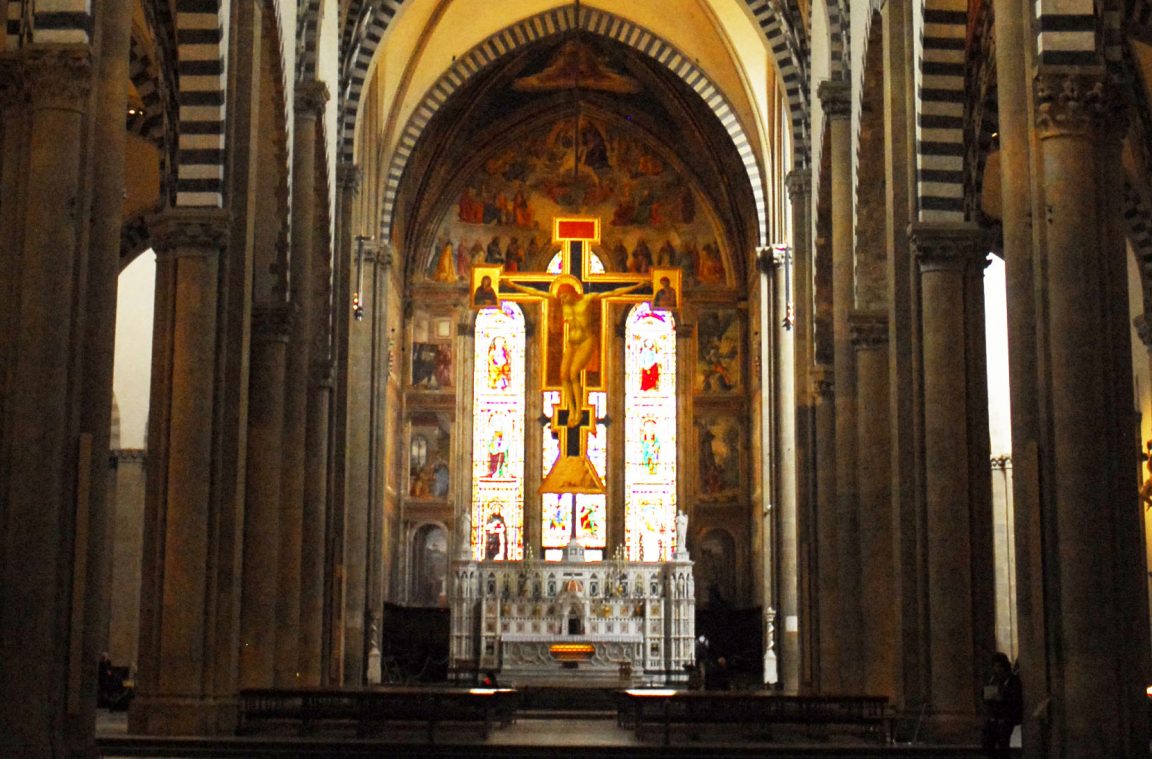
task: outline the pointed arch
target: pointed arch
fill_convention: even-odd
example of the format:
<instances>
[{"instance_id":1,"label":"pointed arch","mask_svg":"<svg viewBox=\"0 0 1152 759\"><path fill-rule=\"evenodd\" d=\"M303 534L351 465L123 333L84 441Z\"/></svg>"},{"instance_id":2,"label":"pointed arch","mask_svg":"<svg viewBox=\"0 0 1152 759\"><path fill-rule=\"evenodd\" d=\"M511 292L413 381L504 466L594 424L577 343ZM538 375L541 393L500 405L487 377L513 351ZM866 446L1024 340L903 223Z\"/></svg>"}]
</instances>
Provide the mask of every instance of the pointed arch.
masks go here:
<instances>
[{"instance_id":1,"label":"pointed arch","mask_svg":"<svg viewBox=\"0 0 1152 759\"><path fill-rule=\"evenodd\" d=\"M380 223L381 239L389 239L399 187L410 157L424 129L447 100L477 73L496 60L514 50L576 28L612 39L649 56L674 73L702 98L731 138L744 166L756 207L758 236L761 244L767 244L767 203L762 173L754 147L731 106L721 91L690 58L656 35L630 21L600 10L581 7L578 19L573 6L550 10L523 20L492 35L458 58L429 90L404 127L384 181L383 208ZM349 99L344 110L342 161L353 162L354 132L358 95Z\"/></svg>"}]
</instances>

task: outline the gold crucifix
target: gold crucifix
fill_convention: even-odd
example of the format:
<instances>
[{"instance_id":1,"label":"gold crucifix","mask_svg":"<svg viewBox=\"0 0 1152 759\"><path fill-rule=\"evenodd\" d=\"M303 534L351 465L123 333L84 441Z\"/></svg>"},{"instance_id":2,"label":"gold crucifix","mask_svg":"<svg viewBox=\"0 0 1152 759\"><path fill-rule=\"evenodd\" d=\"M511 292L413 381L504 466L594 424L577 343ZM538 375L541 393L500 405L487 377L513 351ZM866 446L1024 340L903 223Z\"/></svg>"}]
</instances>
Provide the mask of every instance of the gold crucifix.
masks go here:
<instances>
[{"instance_id":1,"label":"gold crucifix","mask_svg":"<svg viewBox=\"0 0 1152 759\"><path fill-rule=\"evenodd\" d=\"M504 272L502 268L473 274L487 278L499 298L541 303L543 325L542 384L545 390L560 390L560 403L555 407L550 427L559 442L560 454L541 484L540 493L604 493L604 485L587 455L587 436L595 433L595 409L589 402L588 392L607 390L608 356L600 351L606 340L605 304L613 302L638 302L652 299L655 283L674 275L678 285L678 271L665 269L641 274L593 274L590 263L592 245L600 241L600 220L594 217L567 217L554 220L553 241L561 246L561 273ZM477 280L473 302L477 308L491 300L482 278Z\"/></svg>"}]
</instances>

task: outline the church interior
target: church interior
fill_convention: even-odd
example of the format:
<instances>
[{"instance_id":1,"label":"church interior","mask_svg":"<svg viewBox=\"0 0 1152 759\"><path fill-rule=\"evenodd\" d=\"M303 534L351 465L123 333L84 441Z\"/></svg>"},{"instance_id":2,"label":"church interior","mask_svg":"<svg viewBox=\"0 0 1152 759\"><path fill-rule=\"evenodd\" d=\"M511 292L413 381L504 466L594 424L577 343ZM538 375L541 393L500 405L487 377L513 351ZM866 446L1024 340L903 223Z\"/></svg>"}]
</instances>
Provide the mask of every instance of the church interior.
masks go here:
<instances>
[{"instance_id":1,"label":"church interior","mask_svg":"<svg viewBox=\"0 0 1152 759\"><path fill-rule=\"evenodd\" d=\"M347 692L492 677L504 684L696 689L722 665L725 688L792 698L878 696L928 744L979 746L990 657L1005 652L1023 684L1019 744L1026 757L1146 756L1152 672L1147 531L1152 523L1152 6L1143 0L299 0L0 0L0 519L0 757L97 756L104 658L132 685L125 730L135 736L235 736L246 690Z\"/></svg>"}]
</instances>

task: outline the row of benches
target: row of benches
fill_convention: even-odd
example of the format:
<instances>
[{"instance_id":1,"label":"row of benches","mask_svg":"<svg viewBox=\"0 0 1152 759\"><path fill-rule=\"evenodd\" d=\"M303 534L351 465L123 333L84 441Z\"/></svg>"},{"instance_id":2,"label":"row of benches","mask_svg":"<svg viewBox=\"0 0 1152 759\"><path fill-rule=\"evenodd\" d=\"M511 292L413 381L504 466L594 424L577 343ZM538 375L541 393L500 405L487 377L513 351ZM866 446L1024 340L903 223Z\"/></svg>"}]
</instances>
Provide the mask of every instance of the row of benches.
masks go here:
<instances>
[{"instance_id":1,"label":"row of benches","mask_svg":"<svg viewBox=\"0 0 1152 759\"><path fill-rule=\"evenodd\" d=\"M633 727L638 739L642 739L645 728L651 726L662 727L664 744L669 745L671 728L675 726L736 725L753 725L769 729L771 725L783 724L804 726L813 735L831 726L856 728L880 742L887 743L891 740L890 726L892 717L887 696L847 695L841 696L813 695L793 696L754 691L710 691L635 689L620 692L617 703L619 725Z\"/></svg>"},{"instance_id":2,"label":"row of benches","mask_svg":"<svg viewBox=\"0 0 1152 759\"><path fill-rule=\"evenodd\" d=\"M522 693L508 688L380 687L357 689L275 689L241 691L239 733L247 734L274 729L291 729L303 736L325 729L354 726L357 737L365 738L378 736L388 723L424 724L428 743L435 743L437 726L463 723L481 726L486 739L492 727L513 723ZM891 714L886 696L790 696L761 691L698 691L645 688L619 691L616 699L618 724L633 728L641 740L647 728L662 728L664 744L669 744L673 726L750 725L765 729L777 724L801 725L814 733L832 726L857 728L881 742L889 743Z\"/></svg>"},{"instance_id":3,"label":"row of benches","mask_svg":"<svg viewBox=\"0 0 1152 759\"><path fill-rule=\"evenodd\" d=\"M482 726L483 736L487 738L493 725L507 725L513 722L519 694L513 689L489 688L409 687L380 687L356 689L252 689L241 691L238 733L249 734L273 728L294 727L298 735L308 735L323 728L354 726L357 737L366 738L380 734L388 723L414 723L426 725L428 743L434 743L438 725L466 723Z\"/></svg>"}]
</instances>

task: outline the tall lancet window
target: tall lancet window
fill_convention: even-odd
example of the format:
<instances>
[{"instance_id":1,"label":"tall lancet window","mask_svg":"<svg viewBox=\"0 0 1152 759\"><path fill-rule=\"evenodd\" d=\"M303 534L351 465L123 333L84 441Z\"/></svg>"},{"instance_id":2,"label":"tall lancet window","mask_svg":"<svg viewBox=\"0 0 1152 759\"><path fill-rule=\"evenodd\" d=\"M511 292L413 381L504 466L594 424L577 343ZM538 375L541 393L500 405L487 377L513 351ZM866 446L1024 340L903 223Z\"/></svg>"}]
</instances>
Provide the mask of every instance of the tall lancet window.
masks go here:
<instances>
[{"instance_id":1,"label":"tall lancet window","mask_svg":"<svg viewBox=\"0 0 1152 759\"><path fill-rule=\"evenodd\" d=\"M677 470L676 455L676 344L674 319L670 311L651 309L648 303L641 303L632 309L627 321L625 344L625 537L627 559L637 561L669 560L675 548L675 532Z\"/></svg>"},{"instance_id":2,"label":"tall lancet window","mask_svg":"<svg viewBox=\"0 0 1152 759\"><path fill-rule=\"evenodd\" d=\"M576 536L585 549L586 560L601 560L606 543L607 518L606 497L602 494L566 494L544 493L542 497L542 546L545 559L558 561L562 556L562 550L571 539L574 504L576 511ZM601 479L607 485L607 426L597 423L594 434L589 434L587 446L588 456ZM542 456L543 474L547 475L560 453L558 440L545 430ZM550 419L560 396L558 391L544 391L542 401L542 414ZM607 415L605 392L589 392L589 402L596 410L597 419ZM596 275L606 272L601 259L593 253L589 259L590 271ZM562 269L561 253L557 253L546 268L548 273L559 274Z\"/></svg>"},{"instance_id":3,"label":"tall lancet window","mask_svg":"<svg viewBox=\"0 0 1152 759\"><path fill-rule=\"evenodd\" d=\"M506 300L499 308L485 308L478 312L475 325L475 365L473 383L473 458L472 527L471 540L473 555L476 559L515 560L523 558L524 429L525 399L525 322L523 313L517 304Z\"/></svg>"}]
</instances>

